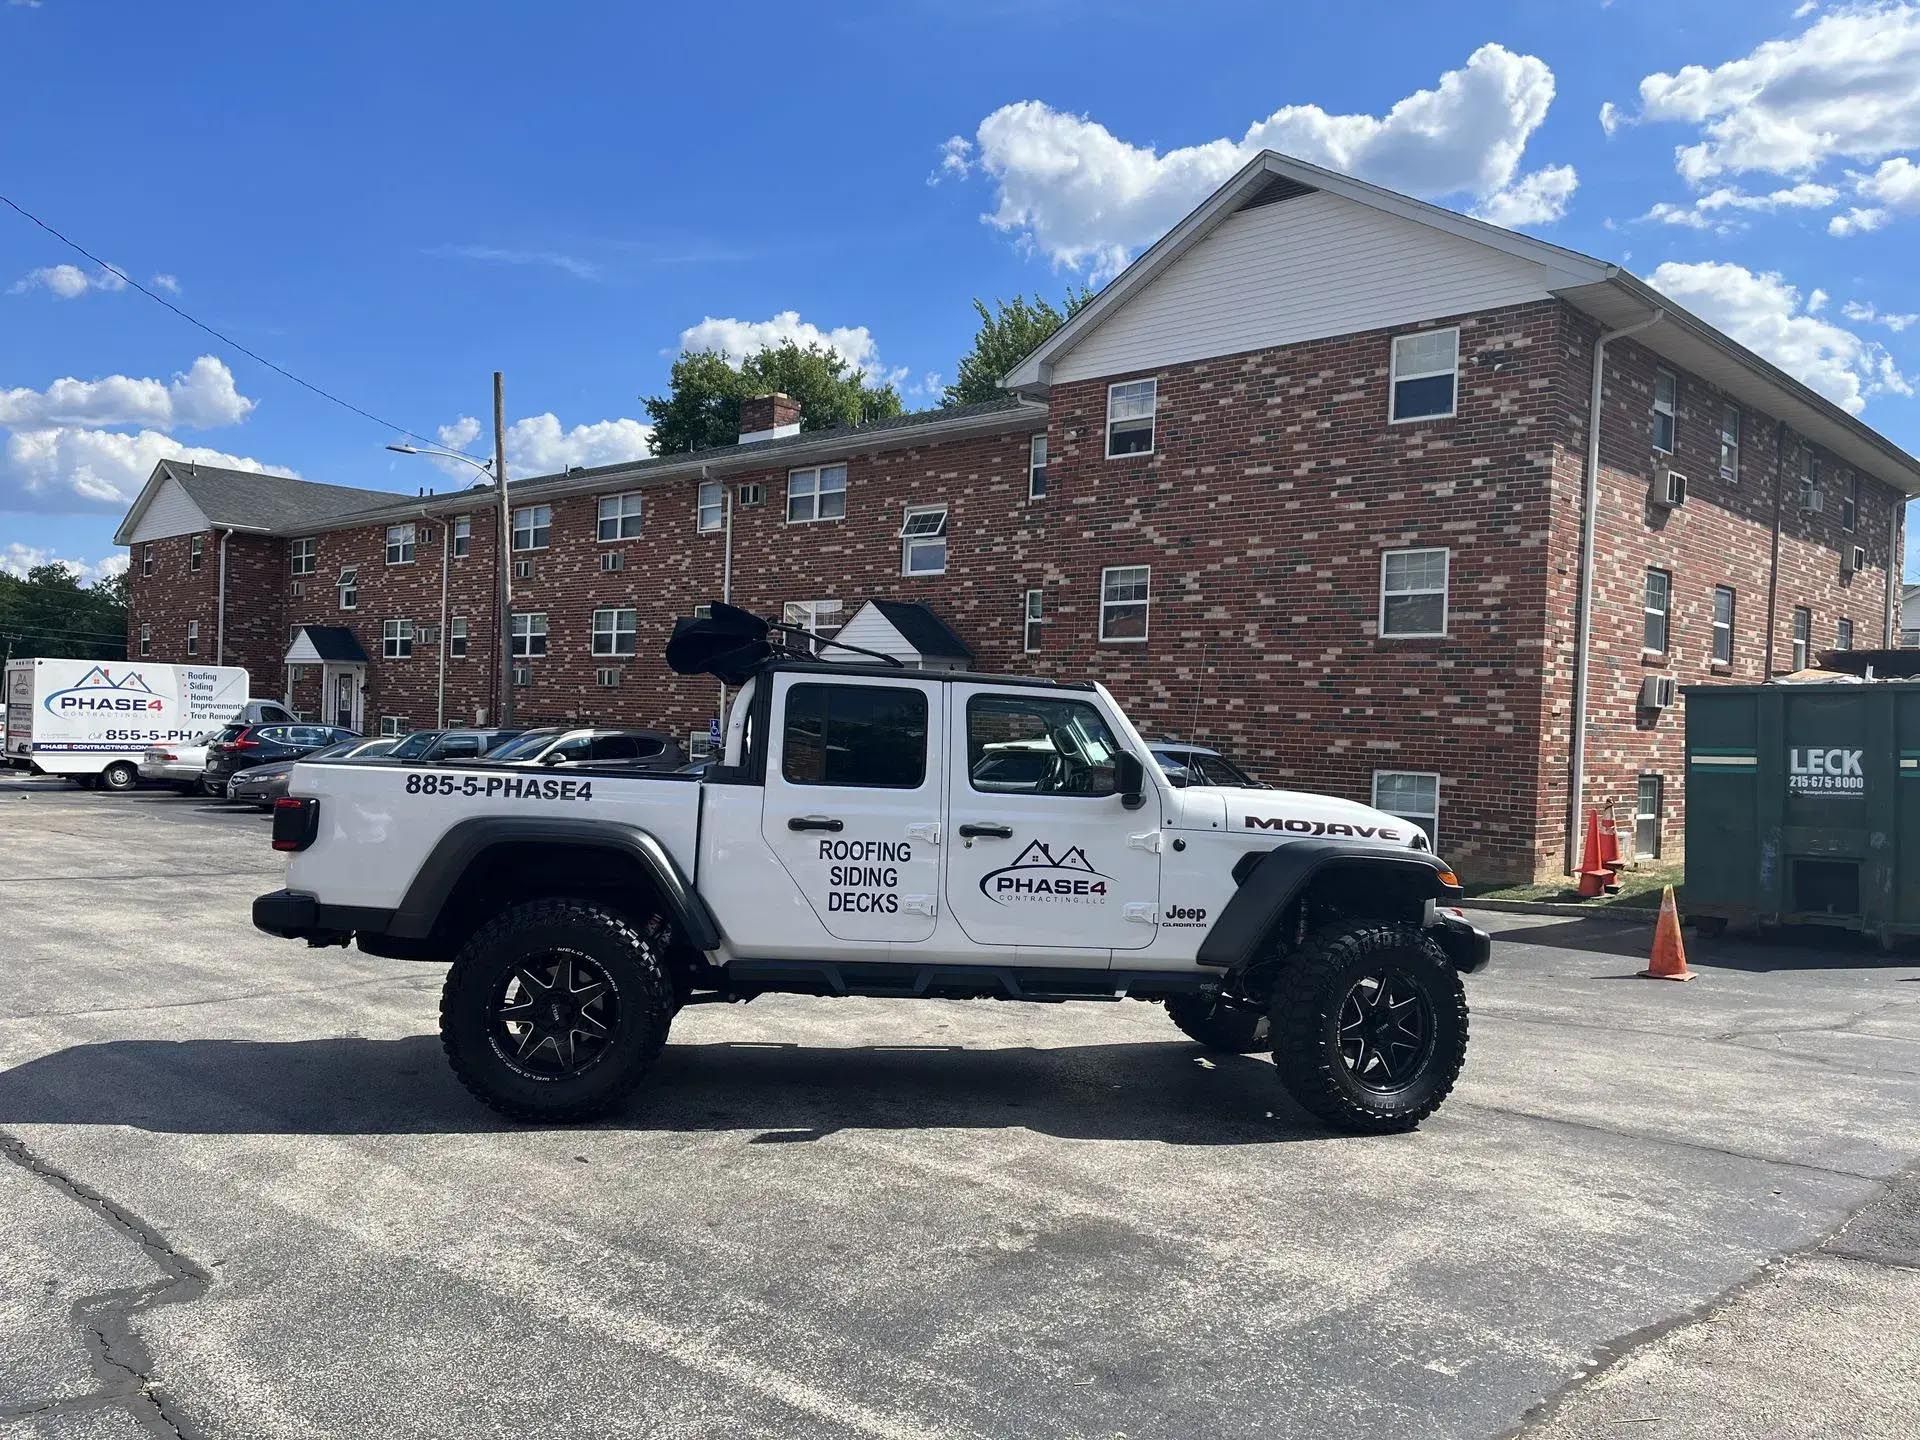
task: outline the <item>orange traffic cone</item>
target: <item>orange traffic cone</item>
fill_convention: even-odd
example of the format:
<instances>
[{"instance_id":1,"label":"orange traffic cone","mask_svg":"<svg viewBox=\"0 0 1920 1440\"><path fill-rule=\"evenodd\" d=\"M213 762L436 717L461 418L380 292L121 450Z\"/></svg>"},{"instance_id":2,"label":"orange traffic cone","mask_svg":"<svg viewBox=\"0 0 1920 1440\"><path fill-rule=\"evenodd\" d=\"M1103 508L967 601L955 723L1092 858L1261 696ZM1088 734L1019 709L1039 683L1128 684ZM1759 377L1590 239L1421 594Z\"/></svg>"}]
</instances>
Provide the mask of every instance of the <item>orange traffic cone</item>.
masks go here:
<instances>
[{"instance_id":1,"label":"orange traffic cone","mask_svg":"<svg viewBox=\"0 0 1920 1440\"><path fill-rule=\"evenodd\" d=\"M1688 982L1696 977L1687 967L1673 887L1664 887L1660 911L1656 927L1649 970L1639 972L1641 978L1654 978Z\"/></svg>"}]
</instances>

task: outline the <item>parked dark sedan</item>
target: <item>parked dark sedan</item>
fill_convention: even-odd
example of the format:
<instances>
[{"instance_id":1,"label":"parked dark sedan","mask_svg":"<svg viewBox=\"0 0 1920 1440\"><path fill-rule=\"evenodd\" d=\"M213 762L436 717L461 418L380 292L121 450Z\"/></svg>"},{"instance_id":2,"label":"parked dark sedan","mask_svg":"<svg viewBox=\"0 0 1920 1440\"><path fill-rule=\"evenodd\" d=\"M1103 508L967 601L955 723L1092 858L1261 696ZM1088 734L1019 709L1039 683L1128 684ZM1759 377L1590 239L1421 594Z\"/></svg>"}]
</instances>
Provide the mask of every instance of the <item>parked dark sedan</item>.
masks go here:
<instances>
[{"instance_id":1,"label":"parked dark sedan","mask_svg":"<svg viewBox=\"0 0 1920 1440\"><path fill-rule=\"evenodd\" d=\"M311 724L274 724L254 725L235 721L224 728L208 747L203 777L206 789L212 795L224 795L233 776L265 764L300 758L342 741L361 738L352 731L339 727Z\"/></svg>"},{"instance_id":2,"label":"parked dark sedan","mask_svg":"<svg viewBox=\"0 0 1920 1440\"><path fill-rule=\"evenodd\" d=\"M443 730L418 730L394 738L393 748L387 754L387 758L398 760L440 760L474 758L487 753L524 733L517 729L479 728L458 728Z\"/></svg>"},{"instance_id":3,"label":"parked dark sedan","mask_svg":"<svg viewBox=\"0 0 1920 1440\"><path fill-rule=\"evenodd\" d=\"M531 730L485 754L488 762L545 767L609 766L672 772L688 762L686 754L676 737L664 732L637 728L577 727L552 726Z\"/></svg>"},{"instance_id":4,"label":"parked dark sedan","mask_svg":"<svg viewBox=\"0 0 1920 1440\"><path fill-rule=\"evenodd\" d=\"M387 754L398 743L396 738L345 740L301 756L261 765L240 772L228 779L227 797L235 803L252 804L269 811L275 800L286 795L294 766L301 760L340 758L374 758Z\"/></svg>"}]
</instances>

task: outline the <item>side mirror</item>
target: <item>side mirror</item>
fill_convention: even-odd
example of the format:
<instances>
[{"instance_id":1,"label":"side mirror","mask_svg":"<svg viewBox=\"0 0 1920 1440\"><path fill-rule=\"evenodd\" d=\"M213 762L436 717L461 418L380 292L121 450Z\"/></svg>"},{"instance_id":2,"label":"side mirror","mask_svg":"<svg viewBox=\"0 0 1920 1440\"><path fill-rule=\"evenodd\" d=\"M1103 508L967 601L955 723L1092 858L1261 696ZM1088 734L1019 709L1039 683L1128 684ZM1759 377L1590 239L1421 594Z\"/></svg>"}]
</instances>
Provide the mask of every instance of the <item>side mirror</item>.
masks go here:
<instances>
[{"instance_id":1,"label":"side mirror","mask_svg":"<svg viewBox=\"0 0 1920 1440\"><path fill-rule=\"evenodd\" d=\"M1130 809L1139 808L1144 802L1143 788L1145 783L1144 767L1138 757L1129 752L1120 752L1115 755L1113 765L1115 785L1124 807Z\"/></svg>"},{"instance_id":2,"label":"side mirror","mask_svg":"<svg viewBox=\"0 0 1920 1440\"><path fill-rule=\"evenodd\" d=\"M556 766L566 762L567 756L558 750L548 752L541 757L540 763L545 766Z\"/></svg>"}]
</instances>

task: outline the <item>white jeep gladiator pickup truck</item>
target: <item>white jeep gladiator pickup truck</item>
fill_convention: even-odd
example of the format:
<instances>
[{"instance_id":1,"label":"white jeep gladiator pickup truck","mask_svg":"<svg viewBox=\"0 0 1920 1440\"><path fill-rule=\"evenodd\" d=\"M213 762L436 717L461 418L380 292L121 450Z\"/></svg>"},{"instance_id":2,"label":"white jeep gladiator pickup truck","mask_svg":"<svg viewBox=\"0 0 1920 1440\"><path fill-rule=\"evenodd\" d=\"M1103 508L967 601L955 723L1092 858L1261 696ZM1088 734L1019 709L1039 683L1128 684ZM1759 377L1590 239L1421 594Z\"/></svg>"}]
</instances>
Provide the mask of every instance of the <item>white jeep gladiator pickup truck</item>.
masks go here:
<instances>
[{"instance_id":1,"label":"white jeep gladiator pickup truck","mask_svg":"<svg viewBox=\"0 0 1920 1440\"><path fill-rule=\"evenodd\" d=\"M1460 883L1410 823L1351 801L1281 790L1175 787L1152 760L1150 748L1102 686L822 661L765 620L716 604L712 618L680 621L667 653L672 668L741 686L727 722L723 760L701 777L576 766L551 776L479 760L433 763L343 759L301 763L275 813L274 847L291 854L286 887L254 902L255 925L275 935L399 958L451 962L440 1009L443 1044L458 1078L482 1101L512 1118L578 1120L616 1107L655 1064L679 1007L777 993L1046 1001L1136 999L1163 1002L1177 1026L1203 1045L1234 1052L1272 1051L1279 1080L1300 1105L1337 1128L1373 1133L1412 1129L1445 1099L1464 1060L1468 1020L1461 975L1486 965L1490 941L1459 914ZM1017 786L994 766L1011 741L1052 753Z\"/></svg>"}]
</instances>

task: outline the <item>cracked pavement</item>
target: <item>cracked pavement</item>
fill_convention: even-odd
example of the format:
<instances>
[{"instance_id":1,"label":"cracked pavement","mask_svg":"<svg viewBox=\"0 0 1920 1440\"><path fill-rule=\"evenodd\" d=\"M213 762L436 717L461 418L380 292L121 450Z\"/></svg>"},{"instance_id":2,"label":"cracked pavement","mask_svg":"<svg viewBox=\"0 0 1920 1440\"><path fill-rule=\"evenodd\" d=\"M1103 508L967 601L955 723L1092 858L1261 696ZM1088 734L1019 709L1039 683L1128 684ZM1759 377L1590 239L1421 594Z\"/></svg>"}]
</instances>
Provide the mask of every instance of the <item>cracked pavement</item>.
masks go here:
<instances>
[{"instance_id":1,"label":"cracked pavement","mask_svg":"<svg viewBox=\"0 0 1920 1440\"><path fill-rule=\"evenodd\" d=\"M1264 1061L1201 1056L1154 1007L774 999L682 1015L658 1077L624 1115L581 1130L519 1130L476 1107L446 1073L434 1031L438 968L281 943L250 930L249 901L279 883L263 820L163 794L113 797L0 778L0 926L9 956L0 1023L0 1434L41 1437L587 1434L614 1436L1474 1436L1913 1435L1920 1419L1920 963L1847 941L1689 942L1697 984L1643 984L1645 926L1497 915L1494 969L1469 981L1474 1036L1461 1088L1417 1136L1330 1137L1283 1100Z\"/></svg>"}]
</instances>

